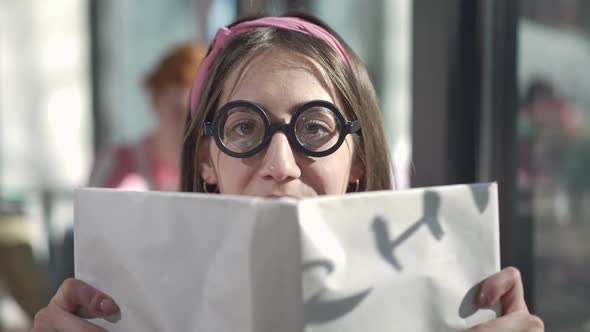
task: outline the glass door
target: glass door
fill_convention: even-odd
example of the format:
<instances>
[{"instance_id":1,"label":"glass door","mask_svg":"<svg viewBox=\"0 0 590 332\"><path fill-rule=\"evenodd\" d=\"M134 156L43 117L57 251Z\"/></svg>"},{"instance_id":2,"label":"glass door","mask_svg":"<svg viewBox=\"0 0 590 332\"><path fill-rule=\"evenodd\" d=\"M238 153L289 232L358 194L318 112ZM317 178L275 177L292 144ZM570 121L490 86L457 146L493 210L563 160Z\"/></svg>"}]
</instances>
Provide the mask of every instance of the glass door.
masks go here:
<instances>
[{"instance_id":1,"label":"glass door","mask_svg":"<svg viewBox=\"0 0 590 332\"><path fill-rule=\"evenodd\" d=\"M547 331L590 331L590 317L587 310L590 305L590 203L590 2L573 0L522 0L518 30L518 87L520 99L517 128L517 186L520 198L521 212L530 214L533 221L534 293L536 311L545 321Z\"/></svg>"}]
</instances>

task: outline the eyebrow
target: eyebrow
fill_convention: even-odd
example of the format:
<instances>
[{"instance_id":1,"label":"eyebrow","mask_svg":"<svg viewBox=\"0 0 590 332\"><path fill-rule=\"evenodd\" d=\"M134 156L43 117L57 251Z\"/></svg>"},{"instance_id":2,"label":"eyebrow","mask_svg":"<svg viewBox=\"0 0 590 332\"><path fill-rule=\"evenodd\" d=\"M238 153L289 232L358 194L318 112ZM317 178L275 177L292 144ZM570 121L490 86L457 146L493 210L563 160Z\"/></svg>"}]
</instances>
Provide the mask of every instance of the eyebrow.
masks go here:
<instances>
[{"instance_id":1,"label":"eyebrow","mask_svg":"<svg viewBox=\"0 0 590 332\"><path fill-rule=\"evenodd\" d=\"M272 113L272 108L268 107L263 103L254 100L246 99L234 99L227 102L231 102L237 100L245 100L253 103L257 105L262 108L264 112L268 115L270 119L274 121L277 120L277 119L273 112ZM313 100L319 100L317 99L312 99L310 100L304 101L296 104L290 107L287 113L291 116L300 108L307 103ZM327 101L330 102L332 101Z\"/></svg>"}]
</instances>

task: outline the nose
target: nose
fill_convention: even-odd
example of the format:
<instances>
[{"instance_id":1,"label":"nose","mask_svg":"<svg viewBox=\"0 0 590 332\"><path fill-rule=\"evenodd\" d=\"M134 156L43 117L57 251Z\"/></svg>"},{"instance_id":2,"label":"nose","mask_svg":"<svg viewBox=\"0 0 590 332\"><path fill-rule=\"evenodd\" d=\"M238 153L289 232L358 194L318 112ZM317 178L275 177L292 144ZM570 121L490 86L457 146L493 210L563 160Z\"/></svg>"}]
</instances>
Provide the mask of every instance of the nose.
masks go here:
<instances>
[{"instance_id":1,"label":"nose","mask_svg":"<svg viewBox=\"0 0 590 332\"><path fill-rule=\"evenodd\" d=\"M301 171L295 159L294 152L286 135L280 131L274 134L265 151L260 172L265 179L272 179L278 182L284 182L293 179L298 179L301 175Z\"/></svg>"}]
</instances>

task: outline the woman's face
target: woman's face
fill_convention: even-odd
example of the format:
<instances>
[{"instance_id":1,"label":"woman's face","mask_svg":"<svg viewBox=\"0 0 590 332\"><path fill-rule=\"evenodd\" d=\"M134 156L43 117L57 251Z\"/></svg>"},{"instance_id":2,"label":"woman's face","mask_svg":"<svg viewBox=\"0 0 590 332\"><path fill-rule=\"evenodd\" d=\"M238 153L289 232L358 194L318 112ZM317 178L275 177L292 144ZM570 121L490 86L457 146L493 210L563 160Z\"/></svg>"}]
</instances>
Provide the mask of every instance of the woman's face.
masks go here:
<instances>
[{"instance_id":1,"label":"woman's face","mask_svg":"<svg viewBox=\"0 0 590 332\"><path fill-rule=\"evenodd\" d=\"M157 91L152 92L152 98L153 106L157 120L158 125L170 129L170 132L178 133L182 133L184 128L186 117L186 106L188 102L188 98L190 87L177 83L168 83L166 86L162 87Z\"/></svg>"},{"instance_id":2,"label":"woman's face","mask_svg":"<svg viewBox=\"0 0 590 332\"><path fill-rule=\"evenodd\" d=\"M338 150L328 156L317 158L306 156L291 145L285 133L277 130L266 149L251 157L245 158L234 158L219 150L213 138L204 136L199 147L200 173L206 183L217 185L221 193L226 194L273 197L290 197L299 198L330 194L345 194L349 182L353 183L362 177L364 169L354 156L354 145L352 136L348 135L345 141ZM298 107L312 100L323 100L338 104L333 98L329 87L324 84L321 67L308 57L292 52L277 50L267 50L241 63L230 75L224 86L218 107L234 100L248 100L260 105L270 117L271 122L289 122L292 114Z\"/></svg>"}]
</instances>

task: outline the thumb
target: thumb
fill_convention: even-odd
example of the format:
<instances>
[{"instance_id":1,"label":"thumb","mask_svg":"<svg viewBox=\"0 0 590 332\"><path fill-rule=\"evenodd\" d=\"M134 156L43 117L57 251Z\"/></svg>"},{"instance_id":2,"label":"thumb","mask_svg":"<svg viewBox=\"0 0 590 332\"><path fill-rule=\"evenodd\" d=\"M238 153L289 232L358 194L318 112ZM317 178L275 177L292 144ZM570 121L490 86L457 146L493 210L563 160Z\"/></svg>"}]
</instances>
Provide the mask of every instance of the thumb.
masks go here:
<instances>
[{"instance_id":1,"label":"thumb","mask_svg":"<svg viewBox=\"0 0 590 332\"><path fill-rule=\"evenodd\" d=\"M118 307L112 298L84 282L77 279L71 278L64 281L51 301L63 310L67 312L75 314L78 312L84 313L84 315L105 316L112 315L118 311Z\"/></svg>"},{"instance_id":2,"label":"thumb","mask_svg":"<svg viewBox=\"0 0 590 332\"><path fill-rule=\"evenodd\" d=\"M482 283L477 301L480 307L486 307L494 304L500 301L502 305L502 309L503 315L521 311L528 313L528 309L524 299L524 293L522 281L520 273L515 267L508 267L491 276Z\"/></svg>"}]
</instances>

